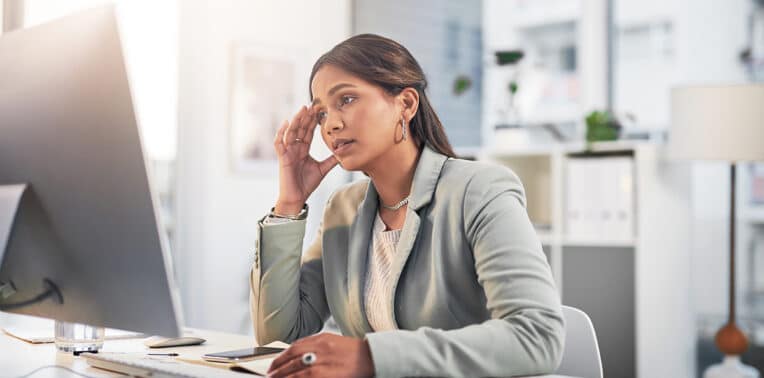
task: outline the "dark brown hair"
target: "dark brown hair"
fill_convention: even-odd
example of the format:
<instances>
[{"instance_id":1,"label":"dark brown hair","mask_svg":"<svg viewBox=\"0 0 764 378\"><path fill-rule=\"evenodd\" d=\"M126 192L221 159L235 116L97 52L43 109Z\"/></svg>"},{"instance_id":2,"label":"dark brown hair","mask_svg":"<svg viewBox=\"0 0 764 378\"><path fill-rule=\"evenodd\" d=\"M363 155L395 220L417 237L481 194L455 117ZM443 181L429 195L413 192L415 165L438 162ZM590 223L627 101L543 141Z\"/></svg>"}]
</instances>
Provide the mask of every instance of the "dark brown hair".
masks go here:
<instances>
[{"instance_id":1,"label":"dark brown hair","mask_svg":"<svg viewBox=\"0 0 764 378\"><path fill-rule=\"evenodd\" d=\"M314 65L310 76L309 87L318 70L325 65L332 65L348 72L366 81L379 86L392 96L398 95L405 88L413 88L419 93L419 106L415 115L410 124L411 135L420 149L425 145L442 154L451 157L456 157L446 135L445 131L426 95L427 82L421 66L406 48L393 40L373 34L361 34L352 37L340 43L319 58ZM311 102L313 97L311 92Z\"/></svg>"}]
</instances>

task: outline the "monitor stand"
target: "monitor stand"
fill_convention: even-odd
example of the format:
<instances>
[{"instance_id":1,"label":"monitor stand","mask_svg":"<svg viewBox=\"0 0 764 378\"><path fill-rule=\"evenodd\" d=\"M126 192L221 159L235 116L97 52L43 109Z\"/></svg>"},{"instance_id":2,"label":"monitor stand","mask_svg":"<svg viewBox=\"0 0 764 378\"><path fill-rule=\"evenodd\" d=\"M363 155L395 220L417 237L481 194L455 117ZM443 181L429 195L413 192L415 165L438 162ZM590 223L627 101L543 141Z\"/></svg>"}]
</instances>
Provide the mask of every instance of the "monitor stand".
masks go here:
<instances>
[{"instance_id":1,"label":"monitor stand","mask_svg":"<svg viewBox=\"0 0 764 378\"><path fill-rule=\"evenodd\" d=\"M0 185L0 266L2 266L4 255L10 241L10 236L13 229L19 208L29 208L28 204L24 207L21 201L34 201L29 194L30 190L26 184L17 184L15 185ZM93 327L66 322L57 321L55 327L56 344L59 349L70 350L76 355L82 352L93 352L97 353L103 343L103 337L104 331L103 327ZM33 305L51 298L56 303L63 304L63 296L57 285L48 278L43 278L43 292L31 298L9 303L5 301L17 294L17 289L12 280L0 281L0 310L7 311ZM74 341L78 331L83 338L84 332L99 333L100 339L89 343L84 343L85 347L81 347ZM59 339L69 341L67 345L59 346Z\"/></svg>"},{"instance_id":2,"label":"monitor stand","mask_svg":"<svg viewBox=\"0 0 764 378\"><path fill-rule=\"evenodd\" d=\"M23 202L31 200L28 195L29 191L27 184L15 184L13 185L0 185L0 266L2 266L3 259L10 239L11 232L13 229L17 213ZM63 304L63 296L57 285L48 278L43 278L43 292L29 299L13 303L6 303L6 299L17 293L16 285L11 281L4 282L0 279L0 310L6 311L28 306L52 298L57 304Z\"/></svg>"}]
</instances>

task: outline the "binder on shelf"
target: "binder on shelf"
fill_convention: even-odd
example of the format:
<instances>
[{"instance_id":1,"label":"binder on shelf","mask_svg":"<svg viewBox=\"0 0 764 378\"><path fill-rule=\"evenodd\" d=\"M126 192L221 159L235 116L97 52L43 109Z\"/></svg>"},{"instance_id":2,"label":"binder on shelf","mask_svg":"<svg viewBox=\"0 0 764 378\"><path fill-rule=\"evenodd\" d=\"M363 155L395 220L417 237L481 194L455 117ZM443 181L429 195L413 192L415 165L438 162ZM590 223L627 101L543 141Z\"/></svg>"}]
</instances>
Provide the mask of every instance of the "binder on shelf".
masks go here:
<instances>
[{"instance_id":1,"label":"binder on shelf","mask_svg":"<svg viewBox=\"0 0 764 378\"><path fill-rule=\"evenodd\" d=\"M633 159L629 157L603 157L599 158L585 157L570 157L567 164L565 213L565 235L568 240L579 241L589 241L598 243L615 242L624 243L634 239L634 206Z\"/></svg>"},{"instance_id":2,"label":"binder on shelf","mask_svg":"<svg viewBox=\"0 0 764 378\"><path fill-rule=\"evenodd\" d=\"M592 185L594 173L590 167L589 159L577 158L570 158L567 163L566 190L565 233L568 238L573 238L584 239L592 237L596 233L596 228L593 223L594 219L594 215L593 211L595 206L593 193L592 192L597 185Z\"/></svg>"},{"instance_id":3,"label":"binder on shelf","mask_svg":"<svg viewBox=\"0 0 764 378\"><path fill-rule=\"evenodd\" d=\"M629 157L612 157L602 160L603 169L599 171L601 180L601 190L603 190L603 206L601 219L604 233L608 239L617 240L631 240L634 236L634 205L633 182L633 160Z\"/></svg>"}]
</instances>

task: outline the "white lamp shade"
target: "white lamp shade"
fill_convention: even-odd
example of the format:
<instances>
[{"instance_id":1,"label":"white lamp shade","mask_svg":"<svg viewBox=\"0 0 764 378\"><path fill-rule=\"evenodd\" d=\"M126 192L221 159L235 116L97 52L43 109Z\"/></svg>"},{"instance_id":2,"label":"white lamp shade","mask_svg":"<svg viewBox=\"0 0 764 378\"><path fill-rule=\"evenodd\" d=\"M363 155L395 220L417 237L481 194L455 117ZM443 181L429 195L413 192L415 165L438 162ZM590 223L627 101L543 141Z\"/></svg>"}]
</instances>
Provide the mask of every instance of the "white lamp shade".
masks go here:
<instances>
[{"instance_id":1,"label":"white lamp shade","mask_svg":"<svg viewBox=\"0 0 764 378\"><path fill-rule=\"evenodd\" d=\"M671 94L671 124L669 132L669 156L678 159L714 160L733 161L764 161L764 84L744 84L740 85L692 86L673 88Z\"/></svg>"}]
</instances>

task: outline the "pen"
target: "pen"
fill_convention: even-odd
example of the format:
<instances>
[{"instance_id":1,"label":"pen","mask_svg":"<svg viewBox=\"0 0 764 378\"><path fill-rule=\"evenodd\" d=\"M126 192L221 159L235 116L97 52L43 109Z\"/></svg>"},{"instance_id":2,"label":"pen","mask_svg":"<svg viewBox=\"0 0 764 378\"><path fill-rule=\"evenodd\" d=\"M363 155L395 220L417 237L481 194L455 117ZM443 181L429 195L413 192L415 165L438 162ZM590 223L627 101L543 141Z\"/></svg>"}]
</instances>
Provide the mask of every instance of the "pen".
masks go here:
<instances>
[{"instance_id":1,"label":"pen","mask_svg":"<svg viewBox=\"0 0 764 378\"><path fill-rule=\"evenodd\" d=\"M177 353L148 353L148 355L153 356L169 356L173 357L178 356L180 355Z\"/></svg>"}]
</instances>

